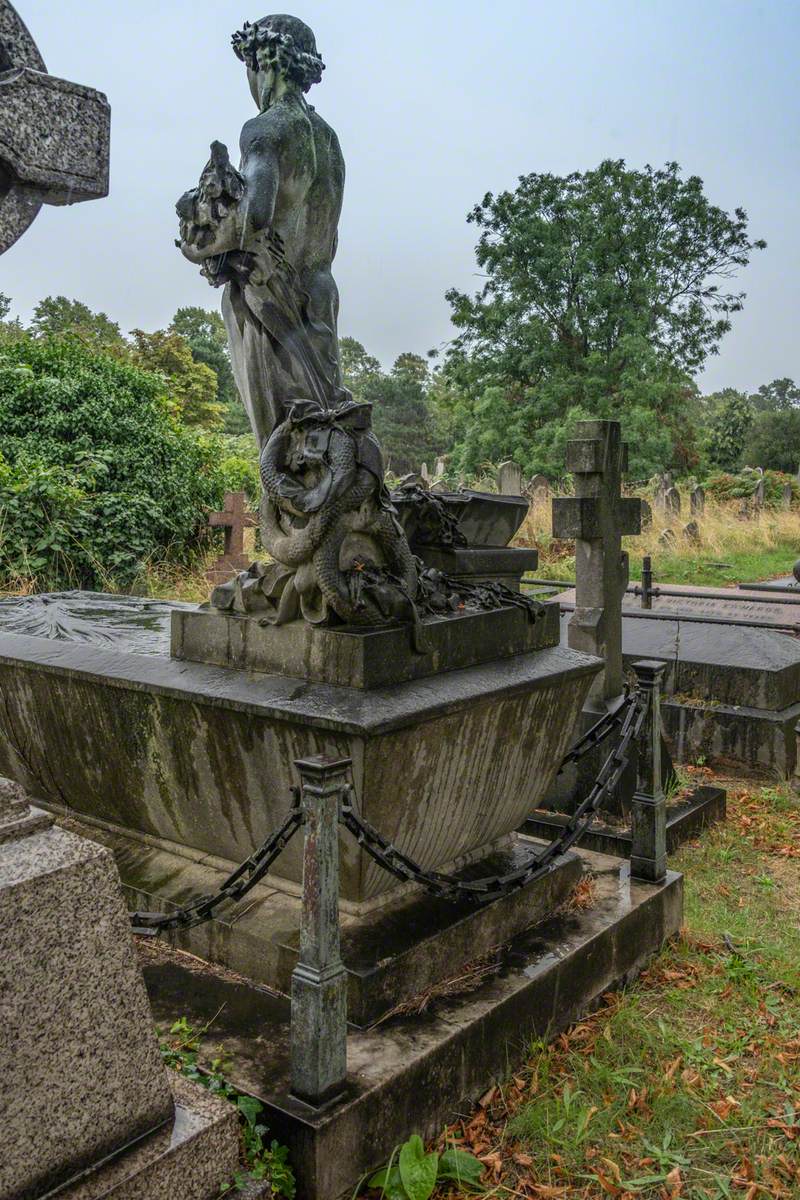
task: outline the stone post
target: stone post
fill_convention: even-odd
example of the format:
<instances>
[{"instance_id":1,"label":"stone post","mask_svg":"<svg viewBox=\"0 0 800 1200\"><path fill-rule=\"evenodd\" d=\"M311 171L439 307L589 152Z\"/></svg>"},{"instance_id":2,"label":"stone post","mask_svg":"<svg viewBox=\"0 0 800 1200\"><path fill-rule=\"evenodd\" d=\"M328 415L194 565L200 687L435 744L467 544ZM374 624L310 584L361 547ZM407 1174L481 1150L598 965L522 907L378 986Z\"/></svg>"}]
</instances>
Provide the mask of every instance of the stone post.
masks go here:
<instances>
[{"instance_id":1,"label":"stone post","mask_svg":"<svg viewBox=\"0 0 800 1200\"><path fill-rule=\"evenodd\" d=\"M556 538L576 540L576 608L569 625L568 642L571 648L598 656L605 660L605 670L594 680L589 704L602 709L607 702L620 694L623 686L622 643L622 602L628 582L628 555L621 550L621 536L640 533L641 524L641 501L637 498L623 498L620 491L622 474L627 468L627 446L622 443L620 423L615 421L583 421L577 425L577 439L567 442L567 468L575 478L575 496L553 499L553 534Z\"/></svg>"},{"instance_id":2,"label":"stone post","mask_svg":"<svg viewBox=\"0 0 800 1200\"><path fill-rule=\"evenodd\" d=\"M292 975L291 1002L291 1091L300 1099L317 1108L343 1091L346 1075L347 1005L347 975L341 959L338 907L339 874L338 817L351 760L317 756L295 762L301 778L301 798L304 815L303 899L299 960Z\"/></svg>"},{"instance_id":3,"label":"stone post","mask_svg":"<svg viewBox=\"0 0 800 1200\"><path fill-rule=\"evenodd\" d=\"M666 840L666 800L662 785L660 700L662 681L666 666L662 661L642 660L633 664L639 689L646 697L647 709L638 744L637 786L632 801L632 841L630 865L632 878L658 883L665 878L667 863Z\"/></svg>"}]
</instances>

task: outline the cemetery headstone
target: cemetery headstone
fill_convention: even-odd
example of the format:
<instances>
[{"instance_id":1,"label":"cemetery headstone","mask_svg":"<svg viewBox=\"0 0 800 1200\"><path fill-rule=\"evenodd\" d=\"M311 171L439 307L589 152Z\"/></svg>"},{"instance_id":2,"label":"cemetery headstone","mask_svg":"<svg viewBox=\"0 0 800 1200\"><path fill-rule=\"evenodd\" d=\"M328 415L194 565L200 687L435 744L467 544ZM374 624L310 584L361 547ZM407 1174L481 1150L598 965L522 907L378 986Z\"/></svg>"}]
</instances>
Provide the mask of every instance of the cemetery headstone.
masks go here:
<instances>
[{"instance_id":1,"label":"cemetery headstone","mask_svg":"<svg viewBox=\"0 0 800 1200\"><path fill-rule=\"evenodd\" d=\"M705 492L702 486L699 485L690 492L690 509L692 517L703 516L705 507Z\"/></svg>"},{"instance_id":2,"label":"cemetery headstone","mask_svg":"<svg viewBox=\"0 0 800 1200\"><path fill-rule=\"evenodd\" d=\"M522 494L523 481L521 468L514 461L508 460L498 465L496 479L498 492L502 495L518 496Z\"/></svg>"},{"instance_id":3,"label":"cemetery headstone","mask_svg":"<svg viewBox=\"0 0 800 1200\"><path fill-rule=\"evenodd\" d=\"M682 533L685 540L692 544L698 544L700 541L700 528L697 520L691 520L683 526Z\"/></svg>"},{"instance_id":4,"label":"cemetery headstone","mask_svg":"<svg viewBox=\"0 0 800 1200\"><path fill-rule=\"evenodd\" d=\"M246 529L255 527L258 523L257 517L247 508L247 498L244 492L226 493L223 511L209 514L209 525L216 528L224 528L224 552L215 561L206 573L206 578L215 585L225 582L238 572L246 570L253 558L245 553L244 538Z\"/></svg>"},{"instance_id":5,"label":"cemetery headstone","mask_svg":"<svg viewBox=\"0 0 800 1200\"><path fill-rule=\"evenodd\" d=\"M659 535L659 544L664 548L670 550L674 548L676 544L676 536L674 530L668 527L663 530Z\"/></svg>"},{"instance_id":6,"label":"cemetery headstone","mask_svg":"<svg viewBox=\"0 0 800 1200\"><path fill-rule=\"evenodd\" d=\"M420 474L423 479L428 486L430 485L431 479L427 463L423 462L420 468Z\"/></svg>"},{"instance_id":7,"label":"cemetery headstone","mask_svg":"<svg viewBox=\"0 0 800 1200\"><path fill-rule=\"evenodd\" d=\"M755 510L759 511L764 507L765 501L765 482L762 474L753 496L753 502Z\"/></svg>"},{"instance_id":8,"label":"cemetery headstone","mask_svg":"<svg viewBox=\"0 0 800 1200\"><path fill-rule=\"evenodd\" d=\"M442 457L438 457L435 466L435 477L438 479L444 475L446 470L446 460Z\"/></svg>"},{"instance_id":9,"label":"cemetery headstone","mask_svg":"<svg viewBox=\"0 0 800 1200\"><path fill-rule=\"evenodd\" d=\"M791 509L793 497L793 489L790 483L783 486L781 495L782 499L782 505L783 509L787 510Z\"/></svg>"},{"instance_id":10,"label":"cemetery headstone","mask_svg":"<svg viewBox=\"0 0 800 1200\"><path fill-rule=\"evenodd\" d=\"M649 502L645 498L640 498L641 508L641 525L642 529L647 529L651 527L653 522L653 517L652 508Z\"/></svg>"},{"instance_id":11,"label":"cemetery headstone","mask_svg":"<svg viewBox=\"0 0 800 1200\"><path fill-rule=\"evenodd\" d=\"M605 659L605 671L594 684L591 695L600 704L620 694L623 684L621 637L622 629L622 599L629 580L628 557L621 549L621 536L639 533L641 528L641 501L637 498L626 498L621 495L622 474L627 468L627 446L621 442L620 423L613 421L583 421L576 427L577 439L567 442L567 468L575 478L575 497L557 497L553 501L553 537L576 540L576 607L569 626L569 645Z\"/></svg>"},{"instance_id":12,"label":"cemetery headstone","mask_svg":"<svg viewBox=\"0 0 800 1200\"><path fill-rule=\"evenodd\" d=\"M681 509L681 501L680 494L674 486L670 486L663 494L664 511L668 514L675 515L680 515Z\"/></svg>"},{"instance_id":13,"label":"cemetery headstone","mask_svg":"<svg viewBox=\"0 0 800 1200\"><path fill-rule=\"evenodd\" d=\"M542 503L548 501L550 494L550 483L546 476L536 473L528 483L526 488L526 492L531 498L534 503Z\"/></svg>"}]
</instances>

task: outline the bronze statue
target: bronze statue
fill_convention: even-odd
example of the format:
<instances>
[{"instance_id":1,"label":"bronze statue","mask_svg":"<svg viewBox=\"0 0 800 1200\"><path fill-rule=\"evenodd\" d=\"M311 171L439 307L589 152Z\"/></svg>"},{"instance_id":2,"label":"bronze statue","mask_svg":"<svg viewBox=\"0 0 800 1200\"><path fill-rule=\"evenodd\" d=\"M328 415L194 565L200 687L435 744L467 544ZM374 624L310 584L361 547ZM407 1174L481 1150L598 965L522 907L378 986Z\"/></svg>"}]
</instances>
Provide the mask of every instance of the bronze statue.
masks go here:
<instances>
[{"instance_id":1,"label":"bronze statue","mask_svg":"<svg viewBox=\"0 0 800 1200\"><path fill-rule=\"evenodd\" d=\"M223 308L236 381L260 448L263 491L262 540L274 563L254 566L244 577L215 591L213 603L257 612L278 624L301 616L316 623L336 620L366 625L413 615L418 571L385 489L380 448L371 431L371 406L356 403L342 384L337 335L338 294L332 271L344 182L344 163L336 134L306 101L305 95L324 70L312 31L294 16L269 16L233 35L233 50L246 65L249 87L260 112L242 127L240 170L231 165L226 147L215 141L198 186L179 199L180 251L216 286L225 285Z\"/></svg>"}]
</instances>

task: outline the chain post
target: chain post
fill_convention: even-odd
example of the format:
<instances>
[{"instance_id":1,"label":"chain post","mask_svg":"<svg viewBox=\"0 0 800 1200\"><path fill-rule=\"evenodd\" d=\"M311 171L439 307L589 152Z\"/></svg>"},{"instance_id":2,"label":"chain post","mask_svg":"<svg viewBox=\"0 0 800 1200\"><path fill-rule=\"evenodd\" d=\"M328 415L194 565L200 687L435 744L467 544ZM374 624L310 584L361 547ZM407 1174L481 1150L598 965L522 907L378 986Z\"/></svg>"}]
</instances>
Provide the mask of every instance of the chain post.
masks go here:
<instances>
[{"instance_id":1,"label":"chain post","mask_svg":"<svg viewBox=\"0 0 800 1200\"><path fill-rule=\"evenodd\" d=\"M304 817L303 892L299 961L292 974L291 999L291 1092L310 1106L318 1107L341 1093L346 1080L347 978L340 954L339 899L339 855L338 832L339 813L351 760L320 755L294 762L301 779L301 801Z\"/></svg>"},{"instance_id":2,"label":"chain post","mask_svg":"<svg viewBox=\"0 0 800 1200\"><path fill-rule=\"evenodd\" d=\"M653 660L642 660L633 664L639 692L647 705L638 741L637 787L632 802L632 841L630 865L631 878L659 882L665 878L667 865L666 838L666 801L661 780L661 728L660 699L665 663Z\"/></svg>"},{"instance_id":3,"label":"chain post","mask_svg":"<svg viewBox=\"0 0 800 1200\"><path fill-rule=\"evenodd\" d=\"M653 578L651 560L651 556L644 556L642 560L641 608L647 610L652 609Z\"/></svg>"}]
</instances>

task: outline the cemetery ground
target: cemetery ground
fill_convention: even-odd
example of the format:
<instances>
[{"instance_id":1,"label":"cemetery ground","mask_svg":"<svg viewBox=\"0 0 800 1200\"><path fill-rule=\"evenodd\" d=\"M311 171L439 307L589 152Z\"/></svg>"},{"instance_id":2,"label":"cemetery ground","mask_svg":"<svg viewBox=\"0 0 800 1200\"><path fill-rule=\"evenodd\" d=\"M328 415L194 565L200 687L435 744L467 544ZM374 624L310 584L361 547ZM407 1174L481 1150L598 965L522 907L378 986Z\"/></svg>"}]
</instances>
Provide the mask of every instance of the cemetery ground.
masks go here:
<instances>
[{"instance_id":1,"label":"cemetery ground","mask_svg":"<svg viewBox=\"0 0 800 1200\"><path fill-rule=\"evenodd\" d=\"M800 1195L800 888L800 800L789 786L715 775L705 766L682 768L682 783L718 783L728 788L728 819L682 847L669 864L685 874L686 924L679 939L666 947L628 989L605 995L599 1008L553 1040L509 1049L509 1057L521 1065L485 1094L472 1112L465 1111L427 1148L441 1150L452 1143L476 1155L485 1167L481 1190L487 1195L558 1200L592 1200L602 1197L698 1200L771 1197L781 1200ZM164 1031L163 1049L170 1065L194 1072L197 1048L191 1031L179 1027L172 1035ZM205 1061L216 1060L209 1081L219 1088L225 1046L209 1050ZM591 878L580 883L570 903L578 907L590 901ZM476 1195L449 1184L438 1185L435 1198ZM405 1200L405 1194L388 1189L387 1200ZM202 1039L213 1045L213 1026ZM436 996L420 1000L435 1008Z\"/></svg>"}]
</instances>

